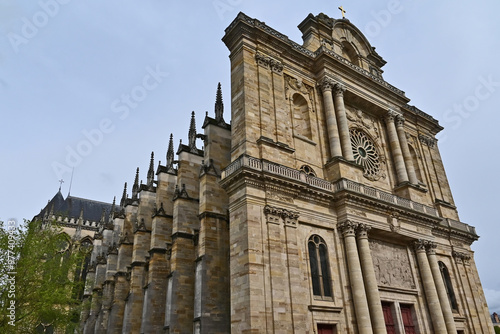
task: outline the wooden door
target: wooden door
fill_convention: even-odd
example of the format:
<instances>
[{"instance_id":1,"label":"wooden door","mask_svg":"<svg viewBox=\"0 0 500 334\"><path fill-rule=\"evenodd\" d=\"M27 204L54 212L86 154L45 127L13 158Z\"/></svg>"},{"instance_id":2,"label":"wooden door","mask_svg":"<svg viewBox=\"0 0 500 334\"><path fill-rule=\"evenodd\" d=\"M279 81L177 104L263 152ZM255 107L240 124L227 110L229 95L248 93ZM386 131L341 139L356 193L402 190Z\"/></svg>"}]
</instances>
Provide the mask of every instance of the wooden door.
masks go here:
<instances>
[{"instance_id":1,"label":"wooden door","mask_svg":"<svg viewBox=\"0 0 500 334\"><path fill-rule=\"evenodd\" d=\"M319 324L317 325L318 329L318 334L336 334L335 331L335 325L325 324Z\"/></svg>"},{"instance_id":2,"label":"wooden door","mask_svg":"<svg viewBox=\"0 0 500 334\"><path fill-rule=\"evenodd\" d=\"M416 333L414 324L413 323L411 305L401 305L401 312L403 320L403 324L405 329L405 334L414 334Z\"/></svg>"},{"instance_id":3,"label":"wooden door","mask_svg":"<svg viewBox=\"0 0 500 334\"><path fill-rule=\"evenodd\" d=\"M392 314L391 307L391 303L384 303L386 302L382 303L382 307L384 316L385 323L387 331L387 334L396 334L396 332L394 320Z\"/></svg>"}]
</instances>

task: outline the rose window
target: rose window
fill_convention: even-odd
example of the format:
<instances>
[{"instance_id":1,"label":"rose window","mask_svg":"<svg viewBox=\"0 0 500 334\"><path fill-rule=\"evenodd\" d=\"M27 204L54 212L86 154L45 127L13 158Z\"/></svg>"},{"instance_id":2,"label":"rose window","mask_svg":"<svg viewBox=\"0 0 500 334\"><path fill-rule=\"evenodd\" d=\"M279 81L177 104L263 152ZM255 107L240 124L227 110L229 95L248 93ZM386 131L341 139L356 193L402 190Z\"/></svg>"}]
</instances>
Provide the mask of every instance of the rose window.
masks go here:
<instances>
[{"instance_id":1,"label":"rose window","mask_svg":"<svg viewBox=\"0 0 500 334\"><path fill-rule=\"evenodd\" d=\"M354 159L357 164L363 166L364 170L364 175L371 179L377 179L380 169L381 164L377 150L373 142L365 133L360 131L356 129L351 129L350 133Z\"/></svg>"}]
</instances>

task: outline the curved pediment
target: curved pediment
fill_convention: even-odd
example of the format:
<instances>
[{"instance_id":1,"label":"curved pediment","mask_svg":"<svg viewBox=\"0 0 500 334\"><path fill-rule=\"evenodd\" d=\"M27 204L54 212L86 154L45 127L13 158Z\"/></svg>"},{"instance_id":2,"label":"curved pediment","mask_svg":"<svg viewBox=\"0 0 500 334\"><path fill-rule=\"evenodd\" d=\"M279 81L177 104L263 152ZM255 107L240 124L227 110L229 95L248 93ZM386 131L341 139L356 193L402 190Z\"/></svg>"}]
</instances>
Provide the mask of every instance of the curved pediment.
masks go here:
<instances>
[{"instance_id":1,"label":"curved pediment","mask_svg":"<svg viewBox=\"0 0 500 334\"><path fill-rule=\"evenodd\" d=\"M299 29L303 32L304 47L316 52L320 47L324 47L335 52L355 65L360 67L381 78L382 71L381 69L386 63L381 56L380 57L361 31L347 19L333 19L322 13L315 16L311 14L299 25Z\"/></svg>"},{"instance_id":2,"label":"curved pediment","mask_svg":"<svg viewBox=\"0 0 500 334\"><path fill-rule=\"evenodd\" d=\"M354 25L344 18L340 20L335 20L332 29L332 40L339 48L338 53L356 65L368 69L365 65L374 66L379 69L387 63L376 53L375 48L371 46L369 42L359 29Z\"/></svg>"}]
</instances>

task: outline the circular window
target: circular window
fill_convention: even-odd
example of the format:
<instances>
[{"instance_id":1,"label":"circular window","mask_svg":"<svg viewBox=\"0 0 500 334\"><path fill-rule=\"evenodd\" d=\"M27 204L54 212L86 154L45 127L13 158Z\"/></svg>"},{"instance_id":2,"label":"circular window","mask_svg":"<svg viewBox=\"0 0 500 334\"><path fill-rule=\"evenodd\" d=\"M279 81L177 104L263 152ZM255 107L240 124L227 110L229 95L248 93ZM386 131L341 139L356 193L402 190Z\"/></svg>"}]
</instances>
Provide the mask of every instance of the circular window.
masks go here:
<instances>
[{"instance_id":1,"label":"circular window","mask_svg":"<svg viewBox=\"0 0 500 334\"><path fill-rule=\"evenodd\" d=\"M310 176L312 176L316 177L316 173L315 172L311 167L307 165L303 165L302 167L301 165L300 171L301 171Z\"/></svg>"},{"instance_id":2,"label":"circular window","mask_svg":"<svg viewBox=\"0 0 500 334\"><path fill-rule=\"evenodd\" d=\"M351 129L350 133L354 159L357 164L363 166L364 170L364 175L371 179L377 179L380 169L381 164L377 150L374 144L370 138L363 132L356 129Z\"/></svg>"}]
</instances>

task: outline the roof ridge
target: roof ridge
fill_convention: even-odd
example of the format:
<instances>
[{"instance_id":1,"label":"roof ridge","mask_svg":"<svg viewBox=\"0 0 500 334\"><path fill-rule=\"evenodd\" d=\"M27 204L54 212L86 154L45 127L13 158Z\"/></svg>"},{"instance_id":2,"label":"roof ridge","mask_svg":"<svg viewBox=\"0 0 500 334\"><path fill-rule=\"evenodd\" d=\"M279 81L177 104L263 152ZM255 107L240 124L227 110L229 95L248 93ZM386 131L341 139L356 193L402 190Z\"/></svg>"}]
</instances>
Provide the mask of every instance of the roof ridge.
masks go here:
<instances>
[{"instance_id":1,"label":"roof ridge","mask_svg":"<svg viewBox=\"0 0 500 334\"><path fill-rule=\"evenodd\" d=\"M104 204L111 206L112 204L113 203L109 203L101 201L93 200L80 197L70 195L65 199L68 200L70 198L83 200L91 202L99 203Z\"/></svg>"}]
</instances>

